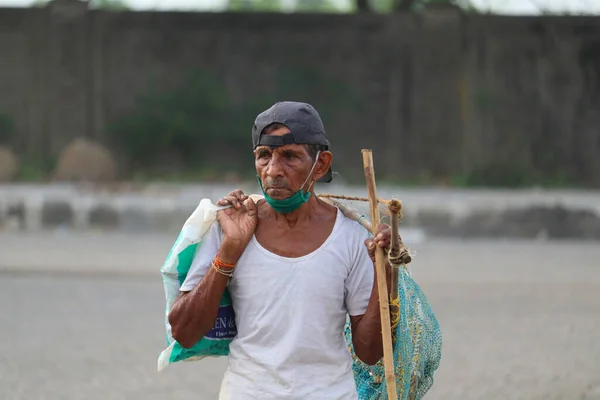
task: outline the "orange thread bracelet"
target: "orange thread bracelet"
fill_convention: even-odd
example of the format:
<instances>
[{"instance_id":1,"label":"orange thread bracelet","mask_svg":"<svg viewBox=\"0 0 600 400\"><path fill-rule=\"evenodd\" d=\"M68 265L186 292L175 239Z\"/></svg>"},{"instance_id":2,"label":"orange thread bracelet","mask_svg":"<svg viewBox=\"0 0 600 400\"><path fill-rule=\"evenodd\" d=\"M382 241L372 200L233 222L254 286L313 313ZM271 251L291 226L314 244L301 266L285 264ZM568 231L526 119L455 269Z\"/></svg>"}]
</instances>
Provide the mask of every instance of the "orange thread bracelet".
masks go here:
<instances>
[{"instance_id":1,"label":"orange thread bracelet","mask_svg":"<svg viewBox=\"0 0 600 400\"><path fill-rule=\"evenodd\" d=\"M215 255L213 262L217 268L228 268L232 269L235 268L235 264L231 264L225 263L222 261L216 256Z\"/></svg>"},{"instance_id":2,"label":"orange thread bracelet","mask_svg":"<svg viewBox=\"0 0 600 400\"><path fill-rule=\"evenodd\" d=\"M227 271L223 271L219 268L217 266L214 261L211 264L213 270L217 271L216 272L229 278L232 278L233 274L233 270Z\"/></svg>"}]
</instances>

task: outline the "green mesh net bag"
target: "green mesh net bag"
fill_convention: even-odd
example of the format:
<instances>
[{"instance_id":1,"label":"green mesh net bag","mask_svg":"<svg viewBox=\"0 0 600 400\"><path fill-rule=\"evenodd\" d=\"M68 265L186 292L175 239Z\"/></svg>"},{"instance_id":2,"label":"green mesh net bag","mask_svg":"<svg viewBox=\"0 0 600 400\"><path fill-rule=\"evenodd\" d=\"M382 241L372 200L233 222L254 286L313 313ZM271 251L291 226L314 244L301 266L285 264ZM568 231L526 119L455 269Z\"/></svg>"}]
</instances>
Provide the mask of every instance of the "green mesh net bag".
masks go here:
<instances>
[{"instance_id":1,"label":"green mesh net bag","mask_svg":"<svg viewBox=\"0 0 600 400\"><path fill-rule=\"evenodd\" d=\"M390 299L390 307L392 319L392 331L393 357L398 399L403 400L421 399L433 385L433 376L439 365L441 358L442 336L437 320L423 292L404 266L400 266L398 277L398 299ZM352 337L350 324L348 319L345 329L345 337L354 361L353 366L353 371L360 400L383 400L388 399L384 370L383 358L373 366L365 364L356 356L352 343Z\"/></svg>"},{"instance_id":2,"label":"green mesh net bag","mask_svg":"<svg viewBox=\"0 0 600 400\"><path fill-rule=\"evenodd\" d=\"M397 272L397 292L390 294L389 305L390 309L394 373L398 400L414 400L423 398L432 386L434 374L438 368L441 360L442 334L437 320L429 304L425 295L400 258L394 257L394 272ZM388 396L383 358L375 365L367 365L357 357L352 342L351 322L348 316L345 327L345 338L353 360L353 369L359 400L387 400ZM318 194L321 199L339 208L345 216L357 222L366 229L371 237L372 226L366 214L365 203L359 204L354 201L365 202L369 199L328 194ZM389 223L393 228L392 207L398 217L396 225L401 217L401 205L400 201L387 201L388 207L384 208L378 203L382 223ZM348 202L355 202L351 207Z\"/></svg>"}]
</instances>

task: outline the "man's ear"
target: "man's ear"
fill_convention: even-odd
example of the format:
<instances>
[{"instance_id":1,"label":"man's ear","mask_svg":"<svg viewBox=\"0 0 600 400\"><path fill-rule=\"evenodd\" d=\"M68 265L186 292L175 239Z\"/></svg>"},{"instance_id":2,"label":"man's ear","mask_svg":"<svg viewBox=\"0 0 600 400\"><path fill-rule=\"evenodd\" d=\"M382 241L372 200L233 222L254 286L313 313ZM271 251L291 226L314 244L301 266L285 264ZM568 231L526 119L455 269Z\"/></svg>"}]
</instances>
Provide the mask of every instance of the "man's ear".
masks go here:
<instances>
[{"instance_id":1,"label":"man's ear","mask_svg":"<svg viewBox=\"0 0 600 400\"><path fill-rule=\"evenodd\" d=\"M315 168L313 178L314 181L318 181L324 176L325 176L329 169L332 163L332 159L333 157L331 151L320 151Z\"/></svg>"}]
</instances>

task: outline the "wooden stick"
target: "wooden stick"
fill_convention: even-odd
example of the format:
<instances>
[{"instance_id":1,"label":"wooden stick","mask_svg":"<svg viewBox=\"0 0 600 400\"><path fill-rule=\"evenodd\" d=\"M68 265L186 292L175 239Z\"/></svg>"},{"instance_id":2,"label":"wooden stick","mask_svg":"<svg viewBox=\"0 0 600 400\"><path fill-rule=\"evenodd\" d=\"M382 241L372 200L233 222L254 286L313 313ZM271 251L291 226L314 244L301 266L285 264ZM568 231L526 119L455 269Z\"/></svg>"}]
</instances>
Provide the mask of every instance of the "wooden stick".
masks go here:
<instances>
[{"instance_id":1,"label":"wooden stick","mask_svg":"<svg viewBox=\"0 0 600 400\"><path fill-rule=\"evenodd\" d=\"M372 231L372 226L371 222L369 218L365 218L362 214L355 209L345 204L333 197L329 197L329 196L321 198L321 196L319 193L318 197L325 202L338 208L348 218L354 221L356 221L368 231Z\"/></svg>"},{"instance_id":2,"label":"wooden stick","mask_svg":"<svg viewBox=\"0 0 600 400\"><path fill-rule=\"evenodd\" d=\"M324 193L321 194L319 194L319 197L326 198L330 198L347 200L356 201L362 201L367 202L371 200L368 198L352 196L339 195ZM378 203L389 204L390 200L380 199L378 199Z\"/></svg>"},{"instance_id":3,"label":"wooden stick","mask_svg":"<svg viewBox=\"0 0 600 400\"><path fill-rule=\"evenodd\" d=\"M401 203L397 200L393 200L388 203L388 208L390 212L391 218L391 228L392 234L390 252L389 254L391 258L399 257L400 253L400 241L398 228L399 220L399 216L401 208Z\"/></svg>"},{"instance_id":4,"label":"wooden stick","mask_svg":"<svg viewBox=\"0 0 600 400\"><path fill-rule=\"evenodd\" d=\"M337 199L346 198L343 196L324 195L318 194L317 196L323 201L340 209L345 216L357 222L362 226L369 231L372 231L372 225L370 219L364 217L360 212ZM393 252L391 249L389 258L390 262L394 261L393 265L398 265L402 264L407 265L413 260L408 250L398 235L399 245L399 253L397 257L393 259ZM394 214L393 210L389 210L392 217ZM398 200L389 200L390 204ZM394 222L392 218L392 226Z\"/></svg>"},{"instance_id":5,"label":"wooden stick","mask_svg":"<svg viewBox=\"0 0 600 400\"><path fill-rule=\"evenodd\" d=\"M397 395L394 368L390 313L386 275L385 257L383 248L376 245L375 253L376 265L378 294L379 300L382 332L383 350L383 356L388 397L391 400L397 400ZM380 220L376 189L373 160L372 155L372 150L368 149L362 149L364 171L370 202L372 229L373 236L377 235L378 222Z\"/></svg>"},{"instance_id":6,"label":"wooden stick","mask_svg":"<svg viewBox=\"0 0 600 400\"><path fill-rule=\"evenodd\" d=\"M402 208L401 202L397 200L390 200L388 204L388 210L391 216L392 243L389 255L389 261L393 266L406 265L412 261L410 254L401 239L398 230L398 225L402 216L401 212Z\"/></svg>"},{"instance_id":7,"label":"wooden stick","mask_svg":"<svg viewBox=\"0 0 600 400\"><path fill-rule=\"evenodd\" d=\"M391 229L392 235L389 256L390 261L394 259L398 259L400 255L400 237L398 228L401 205L400 201L396 200L393 200L388 203L388 207L391 215ZM392 287L391 300L397 300L398 295L399 264L391 263L392 267Z\"/></svg>"}]
</instances>

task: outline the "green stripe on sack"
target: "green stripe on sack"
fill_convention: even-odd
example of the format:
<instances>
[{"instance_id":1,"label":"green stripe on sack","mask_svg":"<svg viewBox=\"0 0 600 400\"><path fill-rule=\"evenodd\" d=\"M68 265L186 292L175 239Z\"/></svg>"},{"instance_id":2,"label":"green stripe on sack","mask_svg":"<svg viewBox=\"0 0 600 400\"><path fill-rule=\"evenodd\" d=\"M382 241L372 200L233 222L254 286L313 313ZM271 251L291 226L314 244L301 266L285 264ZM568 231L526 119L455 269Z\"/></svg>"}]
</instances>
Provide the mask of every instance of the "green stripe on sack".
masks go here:
<instances>
[{"instance_id":1,"label":"green stripe on sack","mask_svg":"<svg viewBox=\"0 0 600 400\"><path fill-rule=\"evenodd\" d=\"M178 261L177 268L178 278L180 285L183 285L190 268L196 252L198 245L197 243L188 246L178 254Z\"/></svg>"},{"instance_id":2,"label":"green stripe on sack","mask_svg":"<svg viewBox=\"0 0 600 400\"><path fill-rule=\"evenodd\" d=\"M192 347L187 349L182 347L179 343L176 342L169 357L169 363L172 363L185 360L191 357L202 357L225 356L229 355L229 345L230 341L207 341L203 340L198 342Z\"/></svg>"}]
</instances>

